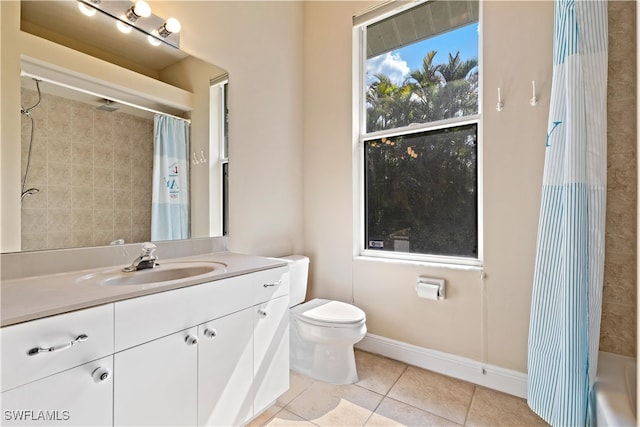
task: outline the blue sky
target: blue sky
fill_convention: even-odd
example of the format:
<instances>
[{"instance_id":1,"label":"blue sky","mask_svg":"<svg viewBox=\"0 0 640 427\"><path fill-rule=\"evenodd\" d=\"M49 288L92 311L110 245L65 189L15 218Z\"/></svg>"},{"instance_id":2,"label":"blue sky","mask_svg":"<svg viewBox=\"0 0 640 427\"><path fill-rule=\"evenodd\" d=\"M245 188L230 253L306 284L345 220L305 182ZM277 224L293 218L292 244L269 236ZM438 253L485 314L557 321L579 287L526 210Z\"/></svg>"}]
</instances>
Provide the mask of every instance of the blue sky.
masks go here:
<instances>
[{"instance_id":1,"label":"blue sky","mask_svg":"<svg viewBox=\"0 0 640 427\"><path fill-rule=\"evenodd\" d=\"M405 77L412 71L422 67L422 60L427 52L434 50L438 52L434 60L435 64L448 62L448 52L454 53L459 50L462 61L478 56L478 24L474 23L460 28L384 54L367 60L367 82L371 79L374 74L381 73L388 75L396 84L401 84Z\"/></svg>"}]
</instances>

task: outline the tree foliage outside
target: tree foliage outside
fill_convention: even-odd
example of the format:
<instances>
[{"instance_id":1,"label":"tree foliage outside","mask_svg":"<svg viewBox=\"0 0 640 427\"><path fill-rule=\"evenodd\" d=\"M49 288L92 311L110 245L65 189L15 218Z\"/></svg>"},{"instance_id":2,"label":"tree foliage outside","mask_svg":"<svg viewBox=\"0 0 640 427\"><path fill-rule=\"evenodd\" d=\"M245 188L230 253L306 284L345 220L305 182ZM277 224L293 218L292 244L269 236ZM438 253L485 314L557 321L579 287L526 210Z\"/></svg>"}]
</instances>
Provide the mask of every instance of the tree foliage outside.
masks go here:
<instances>
[{"instance_id":1,"label":"tree foliage outside","mask_svg":"<svg viewBox=\"0 0 640 427\"><path fill-rule=\"evenodd\" d=\"M366 243L368 248L436 255L477 257L477 123L472 123L435 130L407 133L399 136L378 138L365 142ZM435 64L436 51L425 54L421 69L410 72L409 77L399 86L384 74L377 74L366 92L367 112L367 133L478 114L478 76L476 59L462 61L459 53L448 55L448 62Z\"/></svg>"}]
</instances>

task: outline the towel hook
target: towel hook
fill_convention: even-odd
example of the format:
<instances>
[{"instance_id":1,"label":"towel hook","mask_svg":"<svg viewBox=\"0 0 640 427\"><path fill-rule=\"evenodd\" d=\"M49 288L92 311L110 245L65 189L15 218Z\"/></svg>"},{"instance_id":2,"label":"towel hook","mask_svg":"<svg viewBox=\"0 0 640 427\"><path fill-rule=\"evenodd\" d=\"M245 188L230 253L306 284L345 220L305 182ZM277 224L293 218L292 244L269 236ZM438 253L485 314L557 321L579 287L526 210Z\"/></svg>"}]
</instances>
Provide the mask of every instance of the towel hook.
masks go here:
<instances>
[{"instance_id":1,"label":"towel hook","mask_svg":"<svg viewBox=\"0 0 640 427\"><path fill-rule=\"evenodd\" d=\"M536 95L536 84L534 79L532 82L532 97L530 100L530 105L532 106L536 106L538 103L538 99Z\"/></svg>"},{"instance_id":2,"label":"towel hook","mask_svg":"<svg viewBox=\"0 0 640 427\"><path fill-rule=\"evenodd\" d=\"M498 101L496 105L496 110L499 112L503 111L504 107L504 105L501 98L501 90L499 86L497 89L498 97Z\"/></svg>"}]
</instances>

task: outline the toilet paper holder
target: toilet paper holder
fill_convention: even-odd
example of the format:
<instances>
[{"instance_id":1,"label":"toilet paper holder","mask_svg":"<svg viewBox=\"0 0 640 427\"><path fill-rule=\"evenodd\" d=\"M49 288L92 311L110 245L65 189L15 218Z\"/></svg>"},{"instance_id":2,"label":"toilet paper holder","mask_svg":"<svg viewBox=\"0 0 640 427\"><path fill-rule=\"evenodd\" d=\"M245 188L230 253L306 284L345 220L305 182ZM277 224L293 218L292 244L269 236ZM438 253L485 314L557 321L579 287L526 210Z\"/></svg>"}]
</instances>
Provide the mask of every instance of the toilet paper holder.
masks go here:
<instances>
[{"instance_id":1,"label":"toilet paper holder","mask_svg":"<svg viewBox=\"0 0 640 427\"><path fill-rule=\"evenodd\" d=\"M445 299L446 295L446 283L444 279L442 279L424 276L419 276L417 280L416 291L418 297L423 298L435 300L440 300Z\"/></svg>"}]
</instances>

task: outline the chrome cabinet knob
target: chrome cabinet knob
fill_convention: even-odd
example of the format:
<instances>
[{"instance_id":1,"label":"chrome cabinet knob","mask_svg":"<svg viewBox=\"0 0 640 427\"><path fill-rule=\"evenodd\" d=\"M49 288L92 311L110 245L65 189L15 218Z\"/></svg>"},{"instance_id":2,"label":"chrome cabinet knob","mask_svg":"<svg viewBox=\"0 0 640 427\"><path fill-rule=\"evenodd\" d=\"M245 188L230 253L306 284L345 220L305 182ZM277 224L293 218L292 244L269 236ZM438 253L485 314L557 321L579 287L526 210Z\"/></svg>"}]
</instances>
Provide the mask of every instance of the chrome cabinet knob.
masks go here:
<instances>
[{"instance_id":1,"label":"chrome cabinet knob","mask_svg":"<svg viewBox=\"0 0 640 427\"><path fill-rule=\"evenodd\" d=\"M204 330L204 336L208 338L215 338L218 334L215 329L210 329L208 328Z\"/></svg>"},{"instance_id":2,"label":"chrome cabinet knob","mask_svg":"<svg viewBox=\"0 0 640 427\"><path fill-rule=\"evenodd\" d=\"M198 343L198 338L194 336L190 335L188 335L185 339L186 344L190 346L195 345Z\"/></svg>"},{"instance_id":3,"label":"chrome cabinet knob","mask_svg":"<svg viewBox=\"0 0 640 427\"><path fill-rule=\"evenodd\" d=\"M267 316L267 311L263 309L258 309L258 315L262 318L266 318Z\"/></svg>"},{"instance_id":4,"label":"chrome cabinet knob","mask_svg":"<svg viewBox=\"0 0 640 427\"><path fill-rule=\"evenodd\" d=\"M111 376L111 371L107 368L102 367L98 367L93 371L92 376L94 382L98 383L107 381Z\"/></svg>"}]
</instances>

